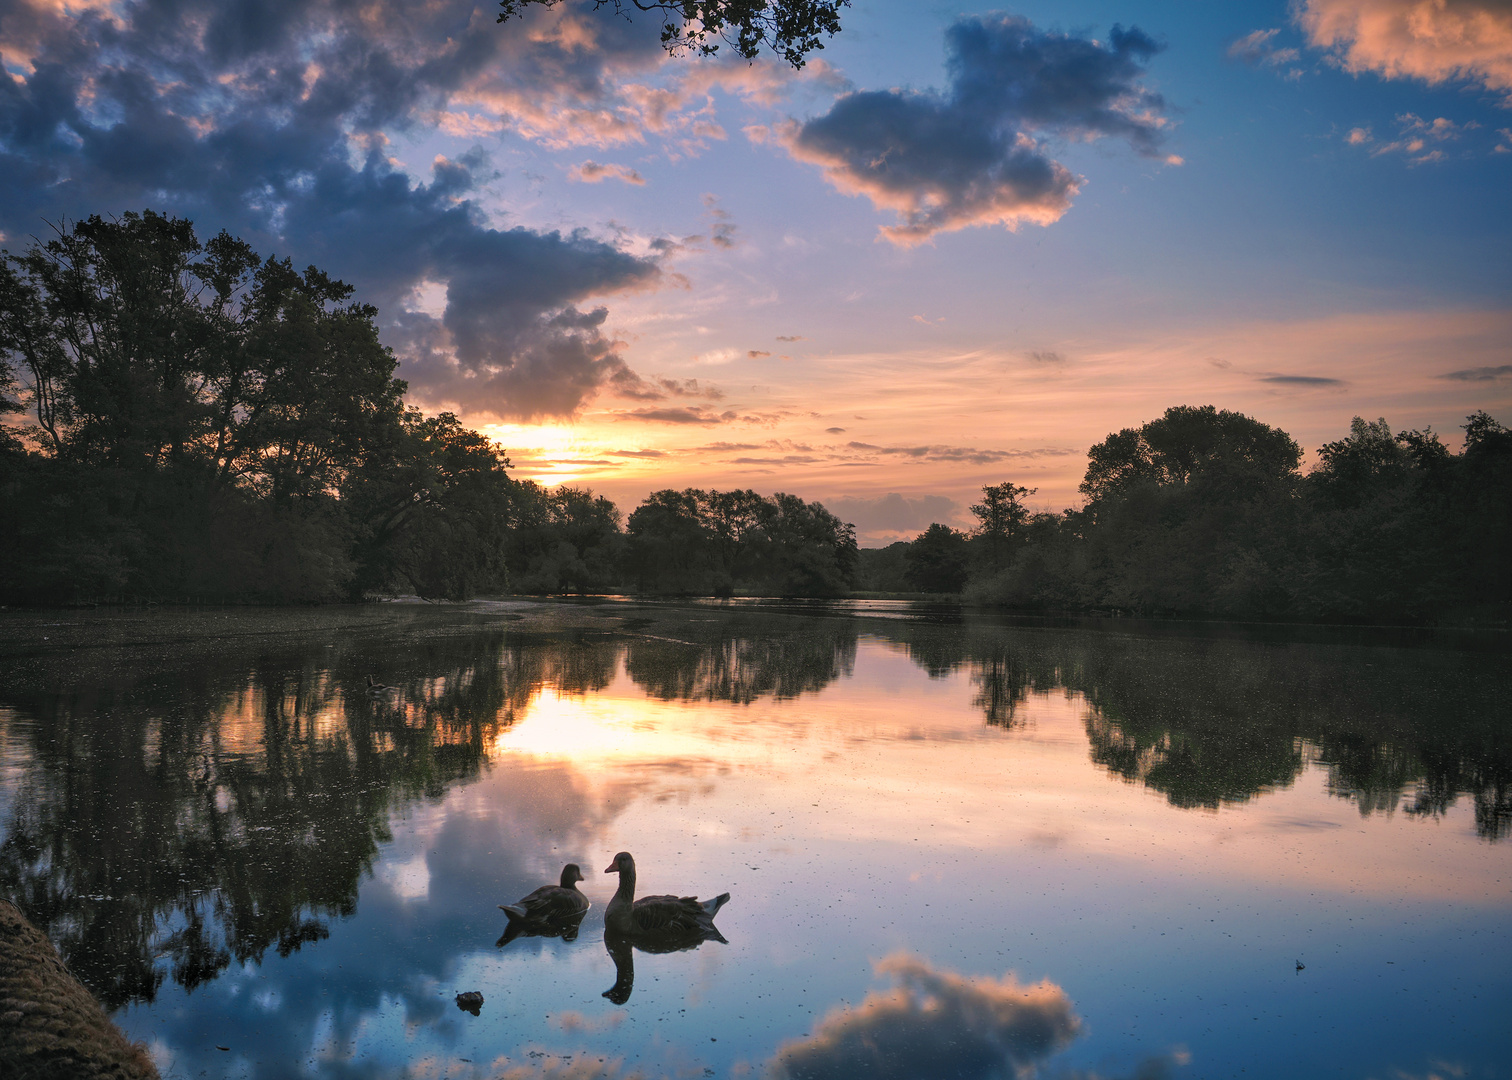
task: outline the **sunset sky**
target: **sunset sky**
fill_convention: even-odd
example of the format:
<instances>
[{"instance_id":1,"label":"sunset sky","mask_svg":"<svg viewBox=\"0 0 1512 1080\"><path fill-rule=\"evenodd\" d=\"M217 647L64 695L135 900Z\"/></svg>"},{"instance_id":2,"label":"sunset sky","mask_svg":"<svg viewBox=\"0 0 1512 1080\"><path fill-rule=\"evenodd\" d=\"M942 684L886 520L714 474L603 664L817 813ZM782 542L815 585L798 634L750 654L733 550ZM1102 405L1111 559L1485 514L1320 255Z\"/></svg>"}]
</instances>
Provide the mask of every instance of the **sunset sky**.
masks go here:
<instances>
[{"instance_id":1,"label":"sunset sky","mask_svg":"<svg viewBox=\"0 0 1512 1080\"><path fill-rule=\"evenodd\" d=\"M153 208L192 218L203 239L225 227L259 249L339 274L375 305L415 405L452 410L508 447L518 477L588 486L630 509L653 488L694 486L794 492L856 522L863 547L912 536L935 519L964 526L979 486L1008 479L1037 489L1035 507L1072 506L1089 444L1181 403L1237 409L1291 432L1310 454L1358 415L1441 431L1456 449L1464 416L1479 407L1512 424L1512 4L1509 0L1311 0L1222 3L1078 0L977 5L959 0L854 0L839 35L800 73L775 60L667 58L652 15L628 21L577 2L498 26L493 3L336 0L0 0L0 235L13 252L61 218Z\"/></svg>"}]
</instances>

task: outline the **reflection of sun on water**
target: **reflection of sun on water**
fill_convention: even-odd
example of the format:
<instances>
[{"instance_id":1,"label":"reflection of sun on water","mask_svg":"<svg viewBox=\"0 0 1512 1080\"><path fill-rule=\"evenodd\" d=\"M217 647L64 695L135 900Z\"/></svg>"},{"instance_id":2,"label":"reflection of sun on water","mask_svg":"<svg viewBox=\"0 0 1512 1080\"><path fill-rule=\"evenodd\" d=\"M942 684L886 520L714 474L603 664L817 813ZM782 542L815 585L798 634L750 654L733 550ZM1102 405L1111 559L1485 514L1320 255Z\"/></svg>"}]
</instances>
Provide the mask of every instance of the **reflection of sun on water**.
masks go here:
<instances>
[{"instance_id":1,"label":"reflection of sun on water","mask_svg":"<svg viewBox=\"0 0 1512 1080\"><path fill-rule=\"evenodd\" d=\"M544 758L567 758L580 766L590 764L596 759L627 756L644 747L648 736L645 717L636 718L635 702L564 695L546 687L530 705L524 718L498 736L494 750L503 753L522 753Z\"/></svg>"}]
</instances>

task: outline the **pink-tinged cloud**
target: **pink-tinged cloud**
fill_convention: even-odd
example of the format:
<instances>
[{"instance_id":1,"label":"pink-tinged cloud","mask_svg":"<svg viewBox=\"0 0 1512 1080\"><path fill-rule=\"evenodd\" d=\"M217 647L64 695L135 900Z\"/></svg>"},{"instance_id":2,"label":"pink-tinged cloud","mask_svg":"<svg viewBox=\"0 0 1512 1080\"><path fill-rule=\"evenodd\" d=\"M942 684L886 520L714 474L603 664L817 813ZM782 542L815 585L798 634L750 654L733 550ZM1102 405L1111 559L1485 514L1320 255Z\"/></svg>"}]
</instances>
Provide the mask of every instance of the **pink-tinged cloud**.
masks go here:
<instances>
[{"instance_id":1,"label":"pink-tinged cloud","mask_svg":"<svg viewBox=\"0 0 1512 1080\"><path fill-rule=\"evenodd\" d=\"M638 172L630 167L614 163L599 163L589 160L569 169L568 175L571 180L587 183L598 183L608 179L614 179L631 185L642 186L647 182Z\"/></svg>"},{"instance_id":2,"label":"pink-tinged cloud","mask_svg":"<svg viewBox=\"0 0 1512 1080\"><path fill-rule=\"evenodd\" d=\"M1512 108L1512 5L1505 0L1303 0L1295 16L1313 46L1328 50L1344 69L1354 73L1373 72L1387 78L1416 78L1431 84L1460 79L1477 82L1504 95L1504 103Z\"/></svg>"},{"instance_id":3,"label":"pink-tinged cloud","mask_svg":"<svg viewBox=\"0 0 1512 1080\"><path fill-rule=\"evenodd\" d=\"M909 1080L923 1076L950 1076L970 1080L1031 1075L1037 1064L1074 1040L1081 1025L1064 990L1047 979L1025 986L1010 973L1001 979L965 976L932 967L924 958L898 952L876 963L875 971L896 981L892 989L870 992L859 1005L837 1007L821 1020L810 1037L784 1043L767 1066L772 1077L835 1080L864 1076L877 1080Z\"/></svg>"},{"instance_id":4,"label":"pink-tinged cloud","mask_svg":"<svg viewBox=\"0 0 1512 1080\"><path fill-rule=\"evenodd\" d=\"M1025 224L1051 225L1067 212L1082 182L1048 154L1045 138L1088 141L1110 136L1126 139L1139 153L1175 164L1181 160L1158 149L1166 125L1163 98L1142 86L1143 66L1161 47L1138 29L1113 28L1109 43L1039 30L1018 16L987 16L962 18L946 32L951 85L946 92L864 91L843 95L825 115L777 129L746 129L754 141L778 140L795 159L818 165L828 181L843 193L868 197L876 207L896 212L899 222L881 229L881 236L903 247L926 242L939 233L996 224L1014 230Z\"/></svg>"},{"instance_id":5,"label":"pink-tinged cloud","mask_svg":"<svg viewBox=\"0 0 1512 1080\"><path fill-rule=\"evenodd\" d=\"M1443 161L1447 158L1441 144L1457 140L1466 132L1480 127L1473 121L1459 125L1442 117L1427 122L1413 113L1398 115L1399 135L1392 141L1372 145L1370 151L1371 157L1399 153L1407 157L1411 165L1418 165ZM1365 146L1374 142L1369 128L1354 128L1344 137L1347 144L1353 146Z\"/></svg>"}]
</instances>

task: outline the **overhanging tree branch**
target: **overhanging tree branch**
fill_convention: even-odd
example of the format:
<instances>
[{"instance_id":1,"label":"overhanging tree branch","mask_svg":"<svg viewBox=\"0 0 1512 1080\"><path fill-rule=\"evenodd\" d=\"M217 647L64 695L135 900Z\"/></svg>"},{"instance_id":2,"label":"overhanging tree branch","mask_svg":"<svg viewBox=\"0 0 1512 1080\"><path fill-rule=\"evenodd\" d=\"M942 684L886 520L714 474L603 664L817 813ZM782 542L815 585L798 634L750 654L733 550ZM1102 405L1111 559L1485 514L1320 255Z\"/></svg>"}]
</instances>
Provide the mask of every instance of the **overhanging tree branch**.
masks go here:
<instances>
[{"instance_id":1,"label":"overhanging tree branch","mask_svg":"<svg viewBox=\"0 0 1512 1080\"><path fill-rule=\"evenodd\" d=\"M808 53L825 48L821 38L832 36L840 30L840 8L850 7L850 0L594 0L595 9L611 7L615 13L629 18L629 9L660 13L664 20L660 39L672 55L695 51L705 57L717 54L722 40L747 60L755 58L764 47L781 56L795 68L803 68ZM563 0L500 0L499 24L521 14L530 6L555 7Z\"/></svg>"}]
</instances>

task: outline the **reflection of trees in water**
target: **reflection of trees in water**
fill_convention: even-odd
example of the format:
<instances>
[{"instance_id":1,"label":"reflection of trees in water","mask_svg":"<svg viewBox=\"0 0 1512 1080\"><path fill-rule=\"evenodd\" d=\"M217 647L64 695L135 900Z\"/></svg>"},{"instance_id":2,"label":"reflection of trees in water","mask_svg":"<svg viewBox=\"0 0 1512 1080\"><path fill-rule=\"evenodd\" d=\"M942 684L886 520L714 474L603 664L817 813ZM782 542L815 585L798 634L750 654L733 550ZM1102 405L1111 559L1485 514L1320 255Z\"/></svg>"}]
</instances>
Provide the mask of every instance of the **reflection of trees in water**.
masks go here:
<instances>
[{"instance_id":1,"label":"reflection of trees in water","mask_svg":"<svg viewBox=\"0 0 1512 1080\"><path fill-rule=\"evenodd\" d=\"M21 719L12 730L29 741L0 847L0 886L59 944L72 968L110 1006L152 998L166 976L190 989L272 948L284 956L327 935L329 919L350 915L395 811L478 773L498 731L509 726L543 685L584 693L609 685L622 653L631 677L652 698L744 702L818 691L854 669L859 620L755 616L705 611L670 614L623 637L505 638L494 629L405 630L390 641L269 646L267 635L140 666L107 649L115 665L68 676L90 691L9 688L3 701ZM1327 767L1329 790L1369 812L1441 815L1468 792L1480 834L1492 840L1512 833L1512 736L1500 720L1509 687L1498 658L1451 652L1018 630L984 623L945 624L867 622L935 676L966 668L987 723L1016 726L1030 693L1084 694L1092 759L1112 774L1159 790L1177 807L1217 807L1293 781L1310 760ZM370 698L361 681L368 670L402 684L394 695Z\"/></svg>"},{"instance_id":2,"label":"reflection of trees in water","mask_svg":"<svg viewBox=\"0 0 1512 1080\"><path fill-rule=\"evenodd\" d=\"M498 634L408 640L387 657L394 669L411 673L395 695L374 699L366 695L360 670L335 674L341 661L329 651L231 656L142 677L118 673L105 691L46 694L8 703L29 720L30 758L0 850L0 884L57 943L70 966L108 1007L153 998L166 972L189 990L213 978L232 963L260 959L270 946L284 956L329 934L325 920L354 913L360 881L387 838L390 814L415 797L439 798L450 782L477 774L491 741L541 685L546 657L540 650L505 651Z\"/></svg>"},{"instance_id":3,"label":"reflection of trees in water","mask_svg":"<svg viewBox=\"0 0 1512 1080\"><path fill-rule=\"evenodd\" d=\"M1492 840L1512 834L1512 738L1497 720L1508 690L1497 656L1463 652L1247 641L1197 637L1163 638L1019 630L981 623L948 626L899 622L884 630L933 678L966 668L977 691L973 702L990 724L1014 726L1029 695L1061 689L1082 694L1090 706L1086 722L1093 761L1116 775L1161 791L1174 806L1217 808L1293 782L1310 760L1327 767L1329 792L1356 802L1362 814L1403 810L1412 815L1439 816L1465 794L1472 796L1478 834Z\"/></svg>"},{"instance_id":4,"label":"reflection of trees in water","mask_svg":"<svg viewBox=\"0 0 1512 1080\"><path fill-rule=\"evenodd\" d=\"M727 701L746 705L766 695L782 701L820 690L853 670L857 646L855 623L839 619L774 620L738 617L676 624L674 641L663 634L634 637L627 648L626 668L630 676L649 696L666 700Z\"/></svg>"}]
</instances>

